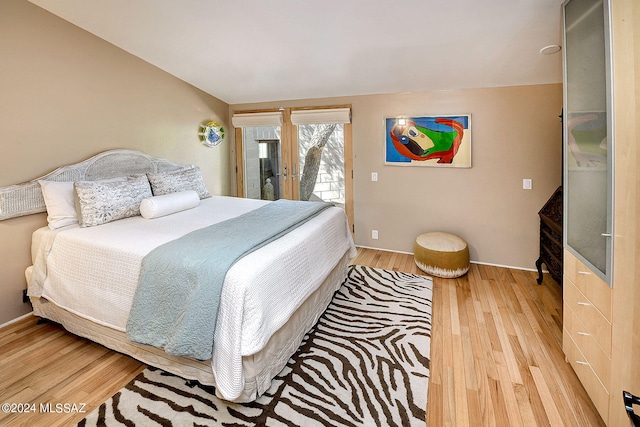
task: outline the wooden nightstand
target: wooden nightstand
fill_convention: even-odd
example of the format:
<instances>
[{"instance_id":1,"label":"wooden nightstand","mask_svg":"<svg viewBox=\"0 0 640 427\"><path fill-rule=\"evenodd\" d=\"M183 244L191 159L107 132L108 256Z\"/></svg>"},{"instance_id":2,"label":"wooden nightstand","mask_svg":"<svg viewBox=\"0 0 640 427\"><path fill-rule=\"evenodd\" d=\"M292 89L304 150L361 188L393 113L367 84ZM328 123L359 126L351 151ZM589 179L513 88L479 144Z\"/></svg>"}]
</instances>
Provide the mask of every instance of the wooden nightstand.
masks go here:
<instances>
[{"instance_id":1,"label":"wooden nightstand","mask_svg":"<svg viewBox=\"0 0 640 427\"><path fill-rule=\"evenodd\" d=\"M540 254L536 264L539 275L537 281L540 285L543 279L542 266L542 262L546 265L552 278L562 286L563 262L563 191L561 185L554 193L539 212L540 220Z\"/></svg>"}]
</instances>

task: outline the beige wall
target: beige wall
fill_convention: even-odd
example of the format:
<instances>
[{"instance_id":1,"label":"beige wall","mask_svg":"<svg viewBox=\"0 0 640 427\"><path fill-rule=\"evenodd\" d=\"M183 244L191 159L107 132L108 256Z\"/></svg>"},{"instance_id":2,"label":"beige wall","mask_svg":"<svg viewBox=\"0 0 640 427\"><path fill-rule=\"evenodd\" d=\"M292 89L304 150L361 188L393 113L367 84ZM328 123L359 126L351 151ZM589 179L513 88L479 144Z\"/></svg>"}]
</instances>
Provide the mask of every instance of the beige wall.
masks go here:
<instances>
[{"instance_id":1,"label":"beige wall","mask_svg":"<svg viewBox=\"0 0 640 427\"><path fill-rule=\"evenodd\" d=\"M0 5L0 187L36 178L63 164L80 161L107 149L120 148L134 149L181 163L194 163L200 165L210 192L217 194L229 194L229 143L213 148L207 148L200 143L197 134L200 123L206 120L228 121L228 106L221 101L185 83L149 64L23 0L1 0ZM23 270L30 264L30 237L33 230L46 224L45 214L0 221L0 324L30 311L30 307L21 301L22 290L26 287Z\"/></svg>"},{"instance_id":2,"label":"beige wall","mask_svg":"<svg viewBox=\"0 0 640 427\"><path fill-rule=\"evenodd\" d=\"M277 102L271 103L230 105L230 112L263 108L352 104L354 168L355 240L358 245L412 253L415 236L425 231L440 230L456 233L469 242L472 261L533 269L538 256L539 220L537 213L561 182L562 155L560 114L562 106L562 85L549 85L410 93ZM468 114L472 115L472 169L384 166L384 118L397 115ZM533 190L522 190L522 178L533 179ZM379 230L379 240L371 240L371 229ZM371 172L378 172L379 182L371 182Z\"/></svg>"}]
</instances>

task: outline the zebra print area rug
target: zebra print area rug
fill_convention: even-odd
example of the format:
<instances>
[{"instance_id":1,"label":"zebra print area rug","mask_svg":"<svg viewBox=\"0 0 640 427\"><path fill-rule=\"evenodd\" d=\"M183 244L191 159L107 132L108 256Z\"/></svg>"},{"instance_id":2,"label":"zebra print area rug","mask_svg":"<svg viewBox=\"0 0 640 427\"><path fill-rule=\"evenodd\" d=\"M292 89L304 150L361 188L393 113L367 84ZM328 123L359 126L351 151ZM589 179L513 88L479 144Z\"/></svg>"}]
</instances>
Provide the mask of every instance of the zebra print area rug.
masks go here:
<instances>
[{"instance_id":1,"label":"zebra print area rug","mask_svg":"<svg viewBox=\"0 0 640 427\"><path fill-rule=\"evenodd\" d=\"M216 398L211 387L189 384L183 379L154 368L148 368L77 425L128 426L396 426L425 426L430 349L432 282L429 277L358 266L350 266L348 277L316 325L306 336L300 348L273 382L271 388L255 402L244 404L229 403Z\"/></svg>"}]
</instances>

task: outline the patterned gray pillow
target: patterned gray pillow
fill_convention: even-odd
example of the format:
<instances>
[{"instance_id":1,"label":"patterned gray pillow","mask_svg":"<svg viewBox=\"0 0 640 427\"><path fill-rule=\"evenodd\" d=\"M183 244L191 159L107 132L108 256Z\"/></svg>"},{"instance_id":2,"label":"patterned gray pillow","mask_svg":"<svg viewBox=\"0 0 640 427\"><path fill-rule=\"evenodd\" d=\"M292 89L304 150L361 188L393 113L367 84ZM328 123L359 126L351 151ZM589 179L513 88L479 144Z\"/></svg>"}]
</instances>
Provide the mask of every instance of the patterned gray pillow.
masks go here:
<instances>
[{"instance_id":1,"label":"patterned gray pillow","mask_svg":"<svg viewBox=\"0 0 640 427\"><path fill-rule=\"evenodd\" d=\"M75 182L74 186L79 208L79 222L82 227L94 226L129 217L140 215L140 203L144 199L152 196L150 185L145 174L138 174L119 179L92 181L81 181Z\"/></svg>"},{"instance_id":2,"label":"patterned gray pillow","mask_svg":"<svg viewBox=\"0 0 640 427\"><path fill-rule=\"evenodd\" d=\"M154 173L146 173L151 185L152 191L154 196L163 195L178 192L191 190L196 191L201 199L211 197L206 187L198 166L192 165L173 171Z\"/></svg>"}]
</instances>

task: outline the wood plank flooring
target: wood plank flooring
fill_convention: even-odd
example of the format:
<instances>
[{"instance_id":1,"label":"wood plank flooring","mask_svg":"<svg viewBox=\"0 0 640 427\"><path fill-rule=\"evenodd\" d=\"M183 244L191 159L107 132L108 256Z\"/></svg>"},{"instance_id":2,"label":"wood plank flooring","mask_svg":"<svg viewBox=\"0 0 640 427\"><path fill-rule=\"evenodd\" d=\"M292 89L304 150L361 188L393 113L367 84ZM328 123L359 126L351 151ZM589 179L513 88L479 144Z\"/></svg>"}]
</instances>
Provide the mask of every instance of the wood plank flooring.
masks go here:
<instances>
[{"instance_id":1,"label":"wood plank flooring","mask_svg":"<svg viewBox=\"0 0 640 427\"><path fill-rule=\"evenodd\" d=\"M605 426L562 352L562 292L560 286L546 274L541 285L537 285L535 272L472 264L468 274L458 279L434 278L430 379L427 412L427 426L582 426ZM359 248L358 256L351 262L379 268L423 274L414 264L412 255L392 253Z\"/></svg>"},{"instance_id":2,"label":"wood plank flooring","mask_svg":"<svg viewBox=\"0 0 640 427\"><path fill-rule=\"evenodd\" d=\"M457 279L434 279L433 322L427 424L433 426L604 426L602 421L561 351L562 323L561 288L548 276L539 287L535 281L537 274L533 272L472 264L469 274ZM0 413L0 426L62 426L76 424L86 413L42 413L40 406L52 403L85 404L83 409L88 413L109 397L144 369L144 365L130 358L70 334L52 324L36 324L36 319L29 317L0 330L0 403L35 404L35 413ZM360 248L353 263L386 269L420 274L411 255Z\"/></svg>"}]
</instances>

